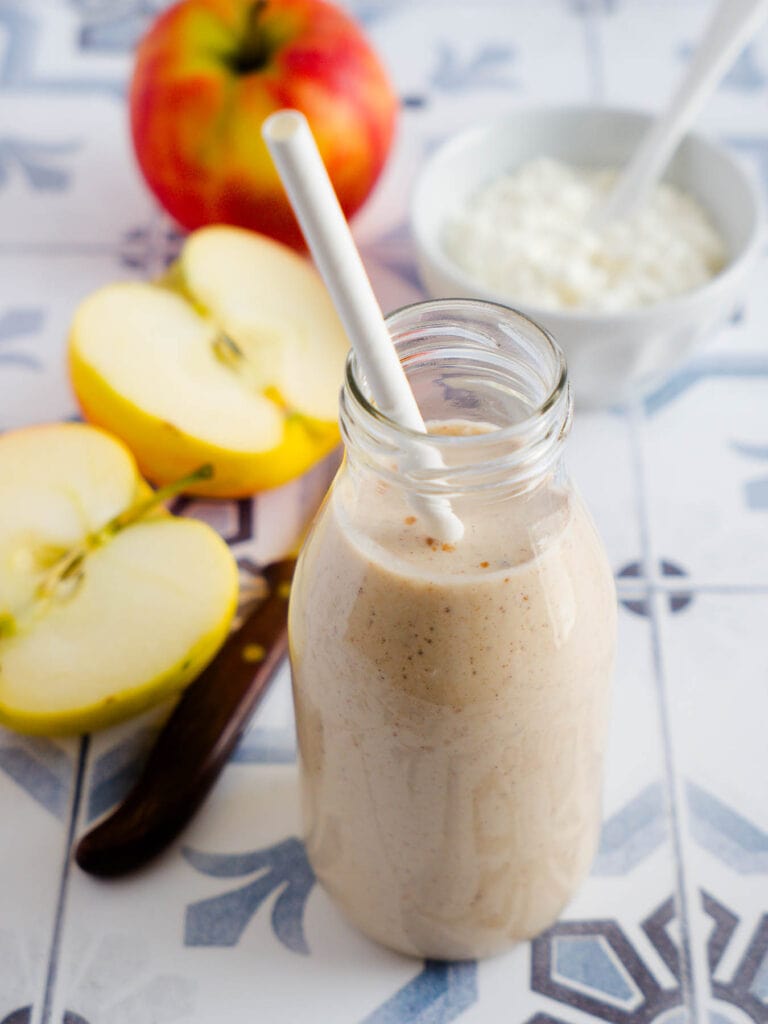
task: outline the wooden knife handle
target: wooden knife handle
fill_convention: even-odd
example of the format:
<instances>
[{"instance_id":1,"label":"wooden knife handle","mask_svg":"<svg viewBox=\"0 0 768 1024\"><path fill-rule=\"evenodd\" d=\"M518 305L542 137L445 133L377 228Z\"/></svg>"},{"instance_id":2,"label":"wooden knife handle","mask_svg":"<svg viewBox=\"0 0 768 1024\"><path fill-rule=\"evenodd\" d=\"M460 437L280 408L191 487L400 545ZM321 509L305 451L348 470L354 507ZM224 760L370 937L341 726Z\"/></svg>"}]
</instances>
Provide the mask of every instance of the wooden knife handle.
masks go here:
<instances>
[{"instance_id":1,"label":"wooden knife handle","mask_svg":"<svg viewBox=\"0 0 768 1024\"><path fill-rule=\"evenodd\" d=\"M128 796L111 814L80 839L75 851L75 860L84 871L101 876L118 876L136 869L163 850L191 819L221 772L287 652L287 615L288 593L296 559L271 564L264 572L270 593L235 633L231 634L213 660L183 694L160 733L143 770ZM263 650L264 656L254 671L254 656Z\"/></svg>"}]
</instances>

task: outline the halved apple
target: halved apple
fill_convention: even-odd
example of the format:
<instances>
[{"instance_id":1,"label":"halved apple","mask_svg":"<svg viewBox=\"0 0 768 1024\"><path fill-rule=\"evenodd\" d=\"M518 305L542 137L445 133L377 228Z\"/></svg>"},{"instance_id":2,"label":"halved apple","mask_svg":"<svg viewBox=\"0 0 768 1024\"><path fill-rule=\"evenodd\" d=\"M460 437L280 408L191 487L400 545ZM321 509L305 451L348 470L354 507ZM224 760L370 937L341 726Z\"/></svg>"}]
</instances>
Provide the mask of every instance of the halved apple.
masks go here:
<instances>
[{"instance_id":1,"label":"halved apple","mask_svg":"<svg viewBox=\"0 0 768 1024\"><path fill-rule=\"evenodd\" d=\"M95 427L79 424L54 424L17 430L0 436L0 723L31 733L81 732L118 721L183 688L203 669L226 637L237 601L237 568L229 549L214 530L198 521L173 517L157 506L151 491L138 475L134 459L123 444Z\"/></svg>"},{"instance_id":2,"label":"halved apple","mask_svg":"<svg viewBox=\"0 0 768 1024\"><path fill-rule=\"evenodd\" d=\"M348 341L321 278L308 260L273 240L238 228L210 227L189 235L176 265L161 283L123 283L104 287L86 299L77 310L72 327L69 352L72 383L85 418L120 436L135 454L142 473L163 485L207 461L214 466L214 477L193 487L192 493L237 498L296 478L338 444L337 407Z\"/></svg>"}]
</instances>

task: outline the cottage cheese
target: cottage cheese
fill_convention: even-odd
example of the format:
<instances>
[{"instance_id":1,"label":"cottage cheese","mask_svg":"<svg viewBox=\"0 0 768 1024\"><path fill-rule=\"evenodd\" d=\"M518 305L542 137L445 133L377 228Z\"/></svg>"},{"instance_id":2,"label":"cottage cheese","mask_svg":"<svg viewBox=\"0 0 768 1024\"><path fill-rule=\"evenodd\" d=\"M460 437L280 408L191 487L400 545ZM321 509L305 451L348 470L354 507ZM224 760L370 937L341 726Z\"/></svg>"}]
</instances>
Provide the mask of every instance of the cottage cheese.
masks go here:
<instances>
[{"instance_id":1,"label":"cottage cheese","mask_svg":"<svg viewBox=\"0 0 768 1024\"><path fill-rule=\"evenodd\" d=\"M611 221L599 230L587 225L588 213L609 194L617 175L616 169L592 170L570 166L548 158L539 158L488 184L450 218L443 240L447 254L472 278L513 301L551 308L579 308L587 310L621 310L650 305L700 286L717 274L726 261L726 247L703 209L690 195L667 183L658 184L643 207L629 219Z\"/></svg>"}]
</instances>

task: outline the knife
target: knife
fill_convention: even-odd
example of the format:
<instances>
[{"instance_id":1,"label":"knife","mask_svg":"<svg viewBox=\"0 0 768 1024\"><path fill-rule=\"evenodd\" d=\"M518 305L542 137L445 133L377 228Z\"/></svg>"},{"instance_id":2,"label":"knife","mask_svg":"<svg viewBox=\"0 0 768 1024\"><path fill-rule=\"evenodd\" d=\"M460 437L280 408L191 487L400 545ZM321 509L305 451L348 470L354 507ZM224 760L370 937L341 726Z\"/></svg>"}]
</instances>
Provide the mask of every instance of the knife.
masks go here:
<instances>
[{"instance_id":1,"label":"knife","mask_svg":"<svg viewBox=\"0 0 768 1024\"><path fill-rule=\"evenodd\" d=\"M288 595L295 565L295 557L270 564L263 572L269 595L228 638L204 671L188 686L161 731L140 776L124 801L111 814L80 839L75 850L75 860L84 871L99 876L118 876L136 869L164 850L194 815L223 769L287 652L287 617ZM255 672L253 660L264 652Z\"/></svg>"}]
</instances>

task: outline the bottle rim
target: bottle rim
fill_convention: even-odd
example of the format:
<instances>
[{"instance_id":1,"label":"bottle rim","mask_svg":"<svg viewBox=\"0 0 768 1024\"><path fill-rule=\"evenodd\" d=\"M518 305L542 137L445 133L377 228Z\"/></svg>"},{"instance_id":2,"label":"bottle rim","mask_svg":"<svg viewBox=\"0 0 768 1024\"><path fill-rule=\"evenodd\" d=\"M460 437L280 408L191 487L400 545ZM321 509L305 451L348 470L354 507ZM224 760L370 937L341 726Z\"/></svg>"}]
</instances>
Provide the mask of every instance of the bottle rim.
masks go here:
<instances>
[{"instance_id":1,"label":"bottle rim","mask_svg":"<svg viewBox=\"0 0 768 1024\"><path fill-rule=\"evenodd\" d=\"M518 422L497 426L496 430L475 434L429 434L429 443L437 450L453 451L493 449L510 442L516 452L530 454L549 436L559 446L569 430L572 418L572 401L565 357L559 345L547 330L516 309L482 299L450 298L411 303L392 311L384 318L404 369L408 372L408 358L425 353L427 346L412 352L406 350L409 340L421 337L429 341L428 352L433 357L445 356L476 341L488 342L488 335L457 321L461 315L475 323L484 317L493 317L519 339L524 332L540 346L542 352L550 361L550 380L544 383L543 395ZM344 387L353 400L355 411L369 428L394 440L399 437L408 444L424 441L424 434L394 420L378 407L360 382L360 369L354 351L350 350L346 360ZM458 342L454 337L452 347L439 348L440 332L467 335ZM495 353L498 369L504 369L505 362L518 360L507 359L503 351L486 348L483 353L487 359ZM415 315L431 323L431 327L418 325L408 328L408 321ZM484 351L480 345L473 351ZM442 316L444 323L436 327Z\"/></svg>"}]
</instances>

